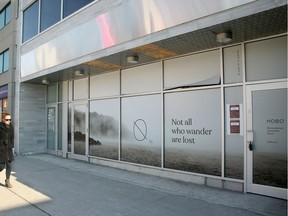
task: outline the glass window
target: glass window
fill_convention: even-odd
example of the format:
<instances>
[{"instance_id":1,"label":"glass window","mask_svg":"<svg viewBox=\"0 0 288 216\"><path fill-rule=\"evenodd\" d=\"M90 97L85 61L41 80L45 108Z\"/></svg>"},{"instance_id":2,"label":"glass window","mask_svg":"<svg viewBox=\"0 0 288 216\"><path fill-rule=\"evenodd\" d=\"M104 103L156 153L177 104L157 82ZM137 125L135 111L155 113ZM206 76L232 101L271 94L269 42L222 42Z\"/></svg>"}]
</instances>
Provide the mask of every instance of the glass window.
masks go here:
<instances>
[{"instance_id":1,"label":"glass window","mask_svg":"<svg viewBox=\"0 0 288 216\"><path fill-rule=\"evenodd\" d=\"M57 121L58 126L57 131L58 131L57 136L57 141L58 139L57 144L58 150L62 150L62 104L58 104L58 123Z\"/></svg>"},{"instance_id":2,"label":"glass window","mask_svg":"<svg viewBox=\"0 0 288 216\"><path fill-rule=\"evenodd\" d=\"M10 70L9 69L9 50L8 50L4 52L3 59L3 72Z\"/></svg>"},{"instance_id":3,"label":"glass window","mask_svg":"<svg viewBox=\"0 0 288 216\"><path fill-rule=\"evenodd\" d=\"M211 85L215 85L220 83L220 50L213 50L215 51L206 52L187 56L168 60L164 62L164 88L166 89L186 87L196 86Z\"/></svg>"},{"instance_id":4,"label":"glass window","mask_svg":"<svg viewBox=\"0 0 288 216\"><path fill-rule=\"evenodd\" d=\"M243 112L243 92L242 87L231 87L225 89L225 173L225 177L233 178L238 179L243 179L244 169L244 146L243 127L244 123Z\"/></svg>"},{"instance_id":5,"label":"glass window","mask_svg":"<svg viewBox=\"0 0 288 216\"><path fill-rule=\"evenodd\" d=\"M67 138L68 142L67 145L67 152L71 152L72 148L72 104L70 103L68 103L68 131Z\"/></svg>"},{"instance_id":6,"label":"glass window","mask_svg":"<svg viewBox=\"0 0 288 216\"><path fill-rule=\"evenodd\" d=\"M7 25L11 20L11 4L9 3L5 10L6 14L5 12L5 25Z\"/></svg>"},{"instance_id":7,"label":"glass window","mask_svg":"<svg viewBox=\"0 0 288 216\"><path fill-rule=\"evenodd\" d=\"M69 81L68 86L68 100L71 101L72 101L73 97L73 81Z\"/></svg>"},{"instance_id":8,"label":"glass window","mask_svg":"<svg viewBox=\"0 0 288 216\"><path fill-rule=\"evenodd\" d=\"M4 54L2 53L0 53L0 73L3 73L4 72L3 68L4 62L4 57L3 59Z\"/></svg>"},{"instance_id":9,"label":"glass window","mask_svg":"<svg viewBox=\"0 0 288 216\"><path fill-rule=\"evenodd\" d=\"M220 89L208 89L210 90L191 91L165 94L164 100L165 108L165 156L165 167L173 169L213 175L217 176L221 176L221 93Z\"/></svg>"},{"instance_id":10,"label":"glass window","mask_svg":"<svg viewBox=\"0 0 288 216\"><path fill-rule=\"evenodd\" d=\"M138 67L135 67L127 69L121 71L121 94L138 93L150 92L155 91L160 91L161 87L161 63L159 62L142 66Z\"/></svg>"},{"instance_id":11,"label":"glass window","mask_svg":"<svg viewBox=\"0 0 288 216\"><path fill-rule=\"evenodd\" d=\"M90 98L108 96L112 96L119 95L120 93L120 75L119 71L114 72L106 73L90 77ZM109 83L109 85L106 84Z\"/></svg>"},{"instance_id":12,"label":"glass window","mask_svg":"<svg viewBox=\"0 0 288 216\"><path fill-rule=\"evenodd\" d=\"M109 99L107 100L99 100L90 102L89 129L89 155L118 160L119 135L119 120L120 122L119 113L119 99Z\"/></svg>"},{"instance_id":13,"label":"glass window","mask_svg":"<svg viewBox=\"0 0 288 216\"><path fill-rule=\"evenodd\" d=\"M86 78L84 79L82 79L74 80L74 100L80 99L84 99L88 98L88 79Z\"/></svg>"},{"instance_id":14,"label":"glass window","mask_svg":"<svg viewBox=\"0 0 288 216\"><path fill-rule=\"evenodd\" d=\"M2 98L4 99L0 99L0 115L3 113L8 111L8 99L6 98Z\"/></svg>"},{"instance_id":15,"label":"glass window","mask_svg":"<svg viewBox=\"0 0 288 216\"><path fill-rule=\"evenodd\" d=\"M94 0L76 0L78 1L72 0L63 0L63 8L64 6L63 13L63 18L67 17L68 16L81 8L88 4L92 2Z\"/></svg>"},{"instance_id":16,"label":"glass window","mask_svg":"<svg viewBox=\"0 0 288 216\"><path fill-rule=\"evenodd\" d=\"M240 44L239 46L235 46L226 48L223 49L224 67L224 83L237 83L242 82L243 73L242 70L242 50Z\"/></svg>"},{"instance_id":17,"label":"glass window","mask_svg":"<svg viewBox=\"0 0 288 216\"><path fill-rule=\"evenodd\" d=\"M287 37L286 36L260 41L246 44L246 73L247 81L255 81L273 79L287 78Z\"/></svg>"},{"instance_id":18,"label":"glass window","mask_svg":"<svg viewBox=\"0 0 288 216\"><path fill-rule=\"evenodd\" d=\"M62 102L63 100L63 83L60 83L58 86L58 102Z\"/></svg>"},{"instance_id":19,"label":"glass window","mask_svg":"<svg viewBox=\"0 0 288 216\"><path fill-rule=\"evenodd\" d=\"M0 12L0 29L2 28L10 22L11 18L11 5L9 2Z\"/></svg>"},{"instance_id":20,"label":"glass window","mask_svg":"<svg viewBox=\"0 0 288 216\"><path fill-rule=\"evenodd\" d=\"M123 98L121 105L122 108L121 113L121 160L124 161L141 164L160 167L161 165L161 99L161 95L148 95L150 96L131 97Z\"/></svg>"},{"instance_id":21,"label":"glass window","mask_svg":"<svg viewBox=\"0 0 288 216\"><path fill-rule=\"evenodd\" d=\"M39 1L37 0L28 8L24 11L23 16L23 30L22 41L24 42L28 40L38 34L38 29L39 11Z\"/></svg>"},{"instance_id":22,"label":"glass window","mask_svg":"<svg viewBox=\"0 0 288 216\"><path fill-rule=\"evenodd\" d=\"M0 73L1 73L5 72L9 70L9 50L7 50L2 53L0 53Z\"/></svg>"},{"instance_id":23,"label":"glass window","mask_svg":"<svg viewBox=\"0 0 288 216\"><path fill-rule=\"evenodd\" d=\"M73 105L72 130L72 153L74 150L74 154L85 155L86 153L86 144L85 146L86 140L86 130L87 132L86 125L86 111L87 105L85 104L75 104Z\"/></svg>"},{"instance_id":24,"label":"glass window","mask_svg":"<svg viewBox=\"0 0 288 216\"><path fill-rule=\"evenodd\" d=\"M0 98L3 98L8 97L8 85L3 85L5 86L0 86Z\"/></svg>"},{"instance_id":25,"label":"glass window","mask_svg":"<svg viewBox=\"0 0 288 216\"><path fill-rule=\"evenodd\" d=\"M47 110L47 148L51 150L55 150L55 144L56 127L56 116L55 107L48 107Z\"/></svg>"},{"instance_id":26,"label":"glass window","mask_svg":"<svg viewBox=\"0 0 288 216\"><path fill-rule=\"evenodd\" d=\"M61 17L61 0L41 0L41 13L40 30L41 32L46 29L48 28L57 22L60 21Z\"/></svg>"},{"instance_id":27,"label":"glass window","mask_svg":"<svg viewBox=\"0 0 288 216\"><path fill-rule=\"evenodd\" d=\"M6 13L2 12L0 14L0 28L1 30L4 26L5 20L5 14Z\"/></svg>"},{"instance_id":28,"label":"glass window","mask_svg":"<svg viewBox=\"0 0 288 216\"><path fill-rule=\"evenodd\" d=\"M57 85L50 85L52 86L48 86L47 100L47 104L48 103L56 102L57 100Z\"/></svg>"}]
</instances>

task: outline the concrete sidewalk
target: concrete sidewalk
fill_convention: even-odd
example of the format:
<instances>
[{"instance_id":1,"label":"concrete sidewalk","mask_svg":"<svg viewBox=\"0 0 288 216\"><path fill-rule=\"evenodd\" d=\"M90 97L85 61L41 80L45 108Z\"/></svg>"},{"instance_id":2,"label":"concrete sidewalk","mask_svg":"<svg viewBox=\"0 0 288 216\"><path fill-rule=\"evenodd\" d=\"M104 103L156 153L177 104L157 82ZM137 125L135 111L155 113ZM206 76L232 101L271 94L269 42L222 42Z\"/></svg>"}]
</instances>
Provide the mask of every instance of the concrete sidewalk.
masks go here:
<instances>
[{"instance_id":1,"label":"concrete sidewalk","mask_svg":"<svg viewBox=\"0 0 288 216\"><path fill-rule=\"evenodd\" d=\"M58 216L130 216L162 216L203 215L207 216L211 215L215 216L219 215L223 216L227 215L256 216L262 215L287 216L287 201L263 196L235 192L214 188L163 178L97 165L75 160L68 159L46 154L38 154L40 155L21 156L17 156L14 162L14 166L11 181L13 188L9 189L4 186L5 174L4 170L0 174L0 194L1 198L0 207L0 216L4 215L19 216L45 216L49 215Z\"/></svg>"}]
</instances>

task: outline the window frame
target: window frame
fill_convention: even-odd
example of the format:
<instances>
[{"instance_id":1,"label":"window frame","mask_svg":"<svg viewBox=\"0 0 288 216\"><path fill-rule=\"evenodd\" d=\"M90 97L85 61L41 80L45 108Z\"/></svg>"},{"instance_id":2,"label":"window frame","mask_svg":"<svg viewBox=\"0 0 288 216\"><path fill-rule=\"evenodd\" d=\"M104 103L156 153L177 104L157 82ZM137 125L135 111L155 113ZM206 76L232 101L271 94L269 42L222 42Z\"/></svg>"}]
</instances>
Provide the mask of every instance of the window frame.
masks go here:
<instances>
[{"instance_id":1,"label":"window frame","mask_svg":"<svg viewBox=\"0 0 288 216\"><path fill-rule=\"evenodd\" d=\"M8 2L0 11L0 16L3 15L3 21L2 26L0 22L0 29L4 28L4 27L10 23L11 19L11 2ZM9 9L10 11L10 13L6 13L8 12ZM7 16L10 15L9 17Z\"/></svg>"},{"instance_id":2,"label":"window frame","mask_svg":"<svg viewBox=\"0 0 288 216\"><path fill-rule=\"evenodd\" d=\"M9 69L9 48L0 53L0 74L3 73L7 72ZM4 66L7 65L6 67Z\"/></svg>"}]
</instances>

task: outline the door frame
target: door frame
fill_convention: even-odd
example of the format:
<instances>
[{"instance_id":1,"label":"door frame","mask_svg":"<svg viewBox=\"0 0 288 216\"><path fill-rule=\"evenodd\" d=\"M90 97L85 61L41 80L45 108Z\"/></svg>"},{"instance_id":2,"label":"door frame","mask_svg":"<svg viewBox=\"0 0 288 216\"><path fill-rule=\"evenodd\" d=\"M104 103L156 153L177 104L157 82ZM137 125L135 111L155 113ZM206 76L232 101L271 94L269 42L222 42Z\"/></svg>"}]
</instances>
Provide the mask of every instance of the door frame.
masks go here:
<instances>
[{"instance_id":1,"label":"door frame","mask_svg":"<svg viewBox=\"0 0 288 216\"><path fill-rule=\"evenodd\" d=\"M287 199L287 189L274 187L270 186L255 184L253 184L253 158L252 151L249 150L249 145L250 141L253 142L253 133L252 110L252 91L267 90L279 89L286 88L287 90L287 83L288 82L284 81L283 82L267 83L261 84L247 85L246 87L247 117L246 147L247 159L247 174L246 185L247 192L270 196L283 199Z\"/></svg>"}]
</instances>

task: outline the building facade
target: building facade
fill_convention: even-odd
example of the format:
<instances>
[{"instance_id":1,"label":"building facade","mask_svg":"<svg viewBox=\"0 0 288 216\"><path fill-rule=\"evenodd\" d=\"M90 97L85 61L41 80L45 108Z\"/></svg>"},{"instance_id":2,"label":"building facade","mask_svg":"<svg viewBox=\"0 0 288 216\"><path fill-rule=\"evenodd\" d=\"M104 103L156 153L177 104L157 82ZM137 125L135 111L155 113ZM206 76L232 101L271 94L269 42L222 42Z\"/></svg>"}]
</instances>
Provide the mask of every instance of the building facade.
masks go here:
<instances>
[{"instance_id":1,"label":"building facade","mask_svg":"<svg viewBox=\"0 0 288 216\"><path fill-rule=\"evenodd\" d=\"M30 154L46 152L64 157L77 159L99 164L233 190L262 194L287 199L287 2L283 0L271 1L266 0L218 1L164 0L86 0L74 1L24 0L19 2L19 17L16 22L19 48L15 72L19 79L16 83L15 112L16 143L15 152L19 154Z\"/></svg>"},{"instance_id":2,"label":"building facade","mask_svg":"<svg viewBox=\"0 0 288 216\"><path fill-rule=\"evenodd\" d=\"M15 69L17 57L17 47L16 43L17 39L16 28L16 18L18 14L18 9L14 2L8 0L4 0L0 2L0 115L4 112L9 112L14 113L15 91L15 73L16 75Z\"/></svg>"}]
</instances>

